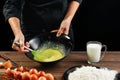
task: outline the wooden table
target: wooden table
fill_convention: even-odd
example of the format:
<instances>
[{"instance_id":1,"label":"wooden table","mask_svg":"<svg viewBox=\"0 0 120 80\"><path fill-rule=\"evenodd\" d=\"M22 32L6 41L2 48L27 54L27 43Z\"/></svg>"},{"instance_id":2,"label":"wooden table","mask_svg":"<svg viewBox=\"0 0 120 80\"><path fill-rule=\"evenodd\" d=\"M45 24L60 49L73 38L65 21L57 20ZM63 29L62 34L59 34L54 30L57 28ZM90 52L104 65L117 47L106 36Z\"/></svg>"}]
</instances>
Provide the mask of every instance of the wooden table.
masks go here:
<instances>
[{"instance_id":1,"label":"wooden table","mask_svg":"<svg viewBox=\"0 0 120 80\"><path fill-rule=\"evenodd\" d=\"M27 57L26 58L25 54L14 51L1 51L0 54L3 54L11 59L17 63L23 66L30 68L37 68L39 70L44 70L45 72L49 72L53 74L56 78L58 80L62 80L62 77L65 71L71 67L76 66L86 65L90 66L89 65L87 62L86 52L84 51L79 51L81 52L75 51L70 53L67 57L62 60L51 66L44 66L39 63L35 62L31 60ZM120 52L118 51L108 51L106 55L105 56L102 61L94 65L97 66L110 68L116 70L120 72ZM0 58L0 61L4 61L4 60Z\"/></svg>"}]
</instances>

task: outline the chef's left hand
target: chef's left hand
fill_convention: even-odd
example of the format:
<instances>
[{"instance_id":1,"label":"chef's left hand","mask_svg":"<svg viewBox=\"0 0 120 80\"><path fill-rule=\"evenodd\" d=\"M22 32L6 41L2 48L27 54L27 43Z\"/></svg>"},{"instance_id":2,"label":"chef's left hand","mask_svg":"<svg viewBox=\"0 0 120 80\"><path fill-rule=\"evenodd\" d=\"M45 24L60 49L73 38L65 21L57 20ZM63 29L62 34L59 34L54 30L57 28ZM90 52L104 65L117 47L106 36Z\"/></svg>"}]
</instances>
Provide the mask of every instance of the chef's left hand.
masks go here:
<instances>
[{"instance_id":1,"label":"chef's left hand","mask_svg":"<svg viewBox=\"0 0 120 80\"><path fill-rule=\"evenodd\" d=\"M72 21L66 19L62 21L60 25L60 27L58 31L56 36L58 37L62 34L64 34L68 35L69 34L69 30L71 22Z\"/></svg>"}]
</instances>

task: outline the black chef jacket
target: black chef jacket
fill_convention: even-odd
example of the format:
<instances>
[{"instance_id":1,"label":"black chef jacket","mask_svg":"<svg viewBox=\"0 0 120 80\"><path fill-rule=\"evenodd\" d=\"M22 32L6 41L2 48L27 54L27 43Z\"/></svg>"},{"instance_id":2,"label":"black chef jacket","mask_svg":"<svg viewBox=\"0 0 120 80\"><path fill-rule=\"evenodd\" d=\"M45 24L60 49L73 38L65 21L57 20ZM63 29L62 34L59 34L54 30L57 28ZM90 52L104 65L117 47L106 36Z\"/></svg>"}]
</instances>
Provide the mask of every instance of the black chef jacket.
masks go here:
<instances>
[{"instance_id":1,"label":"black chef jacket","mask_svg":"<svg viewBox=\"0 0 120 80\"><path fill-rule=\"evenodd\" d=\"M12 17L16 17L20 19L21 21L21 26L24 33L30 35L28 36L33 36L33 35L32 31L33 33L34 31L35 35L40 33L43 32L49 31L54 29L58 29L60 26L60 24L64 17L70 1L73 1L71 0L6 0L6 2L4 6L3 13L5 17L6 20L8 20L8 18ZM80 4L82 0L74 0L80 2Z\"/></svg>"}]
</instances>

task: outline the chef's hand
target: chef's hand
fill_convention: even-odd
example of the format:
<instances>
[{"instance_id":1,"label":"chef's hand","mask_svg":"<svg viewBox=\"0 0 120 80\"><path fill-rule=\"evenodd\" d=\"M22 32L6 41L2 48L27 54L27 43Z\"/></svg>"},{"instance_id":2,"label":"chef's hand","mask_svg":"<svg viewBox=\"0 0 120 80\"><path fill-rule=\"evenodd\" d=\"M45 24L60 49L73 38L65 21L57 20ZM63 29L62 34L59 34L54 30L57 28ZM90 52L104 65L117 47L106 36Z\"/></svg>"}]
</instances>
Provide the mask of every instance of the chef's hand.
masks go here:
<instances>
[{"instance_id":1,"label":"chef's hand","mask_svg":"<svg viewBox=\"0 0 120 80\"><path fill-rule=\"evenodd\" d=\"M23 53L28 52L30 51L24 49L24 45L28 47L30 47L30 46L28 42L24 43L25 39L23 34L18 34L20 35L16 35L13 43L12 46L12 48L20 52L25 52ZM20 44L19 48L18 46L14 44L14 42L19 42Z\"/></svg>"},{"instance_id":2,"label":"chef's hand","mask_svg":"<svg viewBox=\"0 0 120 80\"><path fill-rule=\"evenodd\" d=\"M65 19L67 20L64 20L62 21L59 29L56 36L58 37L62 34L64 34L68 35L69 34L69 30L71 22L72 21Z\"/></svg>"}]
</instances>

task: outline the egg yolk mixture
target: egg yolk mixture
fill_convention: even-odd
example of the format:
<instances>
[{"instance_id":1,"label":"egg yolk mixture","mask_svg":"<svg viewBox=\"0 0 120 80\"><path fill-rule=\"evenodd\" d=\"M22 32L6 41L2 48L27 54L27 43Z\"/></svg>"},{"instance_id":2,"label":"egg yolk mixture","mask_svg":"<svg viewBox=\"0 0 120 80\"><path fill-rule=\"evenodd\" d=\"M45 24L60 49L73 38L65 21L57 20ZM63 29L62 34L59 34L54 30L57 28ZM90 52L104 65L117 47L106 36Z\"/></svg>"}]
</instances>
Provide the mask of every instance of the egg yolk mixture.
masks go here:
<instances>
[{"instance_id":1,"label":"egg yolk mixture","mask_svg":"<svg viewBox=\"0 0 120 80\"><path fill-rule=\"evenodd\" d=\"M58 50L56 49L49 48L49 49L42 50L34 51L32 52L34 56L34 60L44 62L49 62L58 60L64 57L64 54Z\"/></svg>"}]
</instances>

